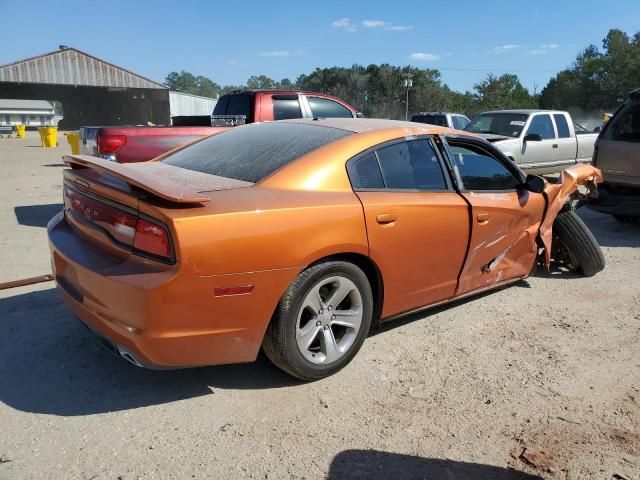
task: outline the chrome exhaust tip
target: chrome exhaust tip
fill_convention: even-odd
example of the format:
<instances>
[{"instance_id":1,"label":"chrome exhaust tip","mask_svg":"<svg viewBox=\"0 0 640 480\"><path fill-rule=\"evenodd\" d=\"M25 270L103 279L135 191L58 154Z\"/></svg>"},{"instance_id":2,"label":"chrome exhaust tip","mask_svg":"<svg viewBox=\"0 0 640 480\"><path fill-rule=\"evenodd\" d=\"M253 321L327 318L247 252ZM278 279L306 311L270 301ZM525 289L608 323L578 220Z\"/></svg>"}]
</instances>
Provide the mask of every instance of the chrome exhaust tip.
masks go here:
<instances>
[{"instance_id":1,"label":"chrome exhaust tip","mask_svg":"<svg viewBox=\"0 0 640 480\"><path fill-rule=\"evenodd\" d=\"M143 367L142 363L129 351L120 346L116 346L116 351L118 355L129 362L138 367Z\"/></svg>"}]
</instances>

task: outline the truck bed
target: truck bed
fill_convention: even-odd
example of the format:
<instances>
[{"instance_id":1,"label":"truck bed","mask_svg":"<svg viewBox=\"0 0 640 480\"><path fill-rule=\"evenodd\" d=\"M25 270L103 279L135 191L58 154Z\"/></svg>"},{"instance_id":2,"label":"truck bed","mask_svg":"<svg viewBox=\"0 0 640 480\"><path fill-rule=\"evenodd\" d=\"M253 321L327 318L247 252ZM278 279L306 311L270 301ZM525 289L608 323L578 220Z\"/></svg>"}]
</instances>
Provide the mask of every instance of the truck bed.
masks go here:
<instances>
[{"instance_id":1,"label":"truck bed","mask_svg":"<svg viewBox=\"0 0 640 480\"><path fill-rule=\"evenodd\" d=\"M127 126L123 127L81 127L80 132L80 154L116 160L120 163L130 163L144 161L154 158L176 147L210 135L216 134L228 129L227 127L197 126L193 127L155 126Z\"/></svg>"}]
</instances>

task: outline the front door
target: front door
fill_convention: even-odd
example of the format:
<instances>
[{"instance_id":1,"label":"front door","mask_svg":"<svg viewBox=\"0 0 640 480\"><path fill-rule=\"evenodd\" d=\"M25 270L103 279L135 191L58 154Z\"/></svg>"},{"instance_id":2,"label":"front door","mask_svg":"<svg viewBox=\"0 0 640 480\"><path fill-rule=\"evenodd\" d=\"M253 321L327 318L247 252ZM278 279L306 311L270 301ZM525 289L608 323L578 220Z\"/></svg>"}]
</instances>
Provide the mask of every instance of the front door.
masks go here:
<instances>
[{"instance_id":1,"label":"front door","mask_svg":"<svg viewBox=\"0 0 640 480\"><path fill-rule=\"evenodd\" d=\"M471 236L468 255L460 275L456 296L484 288L501 281L528 276L537 255L536 237L545 207L544 197L540 194L532 193L520 188L523 179L514 167L510 165L504 157L492 147L472 139L448 139L450 155L455 169L458 173L461 193L471 206Z\"/></svg>"},{"instance_id":2,"label":"front door","mask_svg":"<svg viewBox=\"0 0 640 480\"><path fill-rule=\"evenodd\" d=\"M549 167L554 164L554 144L557 148L555 130L551 118L549 114L536 114L533 117L528 128L523 137L530 134L537 134L541 137L540 141L523 141L521 153L522 157L521 168L526 169L533 169Z\"/></svg>"},{"instance_id":3,"label":"front door","mask_svg":"<svg viewBox=\"0 0 640 480\"><path fill-rule=\"evenodd\" d=\"M380 269L384 280L384 306L382 318L391 316L450 298L454 295L457 284L457 278L464 261L469 233L468 206L462 197L453 190L442 169L442 161L428 137L412 140L404 140L388 143L352 159L348 164L348 171L354 190L363 204L371 257Z\"/></svg>"}]
</instances>

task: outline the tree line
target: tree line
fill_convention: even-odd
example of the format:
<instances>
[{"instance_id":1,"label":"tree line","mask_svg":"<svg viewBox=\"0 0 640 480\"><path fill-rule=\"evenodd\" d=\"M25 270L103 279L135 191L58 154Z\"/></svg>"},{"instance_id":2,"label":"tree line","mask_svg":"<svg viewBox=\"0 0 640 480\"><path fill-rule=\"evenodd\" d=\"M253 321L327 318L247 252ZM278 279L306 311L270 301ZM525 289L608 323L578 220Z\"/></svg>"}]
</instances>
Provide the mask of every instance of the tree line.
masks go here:
<instances>
[{"instance_id":1,"label":"tree line","mask_svg":"<svg viewBox=\"0 0 640 480\"><path fill-rule=\"evenodd\" d=\"M171 72L166 78L165 84L172 90L210 97L215 97L234 90L245 89L298 89L321 92L337 96L359 109L368 117L403 119L405 112L406 90L403 86L404 79L411 78L412 86L409 90L409 111L452 111L473 115L481 111L500 109L539 108L551 108L583 112L611 111L625 98L629 91L640 87L640 31L632 37L619 30L611 29L603 41L601 49L592 44L578 54L572 66L553 77L539 94L529 92L514 74L488 75L469 91L461 92L452 90L444 83L439 70L396 66L387 64L362 66L318 68L308 74L303 74L293 81L287 78L277 81L265 75L251 76L244 85L221 86L207 77L196 76L188 72Z\"/></svg>"}]
</instances>

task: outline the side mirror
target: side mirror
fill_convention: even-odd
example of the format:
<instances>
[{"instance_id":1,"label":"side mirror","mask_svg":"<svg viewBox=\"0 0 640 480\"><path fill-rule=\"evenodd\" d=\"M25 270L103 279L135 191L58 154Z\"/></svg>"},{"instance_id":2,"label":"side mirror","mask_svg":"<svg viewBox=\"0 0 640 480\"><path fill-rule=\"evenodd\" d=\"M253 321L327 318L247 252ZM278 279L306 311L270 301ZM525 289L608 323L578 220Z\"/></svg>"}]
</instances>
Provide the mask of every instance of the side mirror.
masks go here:
<instances>
[{"instance_id":1,"label":"side mirror","mask_svg":"<svg viewBox=\"0 0 640 480\"><path fill-rule=\"evenodd\" d=\"M356 113L356 118L364 118L364 116L362 112L358 111Z\"/></svg>"},{"instance_id":2,"label":"side mirror","mask_svg":"<svg viewBox=\"0 0 640 480\"><path fill-rule=\"evenodd\" d=\"M543 193L546 183L545 179L541 177L536 175L528 174L522 186L527 191L535 193Z\"/></svg>"},{"instance_id":3,"label":"side mirror","mask_svg":"<svg viewBox=\"0 0 640 480\"><path fill-rule=\"evenodd\" d=\"M599 126L598 126L594 128L593 133L598 133L603 129Z\"/></svg>"},{"instance_id":4,"label":"side mirror","mask_svg":"<svg viewBox=\"0 0 640 480\"><path fill-rule=\"evenodd\" d=\"M523 139L524 142L530 141L534 141L539 142L537 141L542 141L542 137L540 134L532 133L528 133Z\"/></svg>"}]
</instances>

